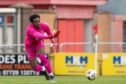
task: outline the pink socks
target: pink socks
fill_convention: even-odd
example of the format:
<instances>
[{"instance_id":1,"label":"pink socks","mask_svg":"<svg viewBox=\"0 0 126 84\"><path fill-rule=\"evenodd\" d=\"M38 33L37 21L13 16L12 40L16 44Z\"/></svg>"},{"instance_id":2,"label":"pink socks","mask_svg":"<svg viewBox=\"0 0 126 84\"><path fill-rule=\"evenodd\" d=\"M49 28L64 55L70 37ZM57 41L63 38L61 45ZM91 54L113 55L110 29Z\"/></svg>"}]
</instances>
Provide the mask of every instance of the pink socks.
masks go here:
<instances>
[{"instance_id":1,"label":"pink socks","mask_svg":"<svg viewBox=\"0 0 126 84\"><path fill-rule=\"evenodd\" d=\"M34 69L36 72L41 71L45 71L45 67L41 66L40 66L38 63Z\"/></svg>"},{"instance_id":2,"label":"pink socks","mask_svg":"<svg viewBox=\"0 0 126 84\"><path fill-rule=\"evenodd\" d=\"M47 59L45 54L40 54L39 57L42 63L45 67L48 73L52 73L52 70L49 60Z\"/></svg>"}]
</instances>

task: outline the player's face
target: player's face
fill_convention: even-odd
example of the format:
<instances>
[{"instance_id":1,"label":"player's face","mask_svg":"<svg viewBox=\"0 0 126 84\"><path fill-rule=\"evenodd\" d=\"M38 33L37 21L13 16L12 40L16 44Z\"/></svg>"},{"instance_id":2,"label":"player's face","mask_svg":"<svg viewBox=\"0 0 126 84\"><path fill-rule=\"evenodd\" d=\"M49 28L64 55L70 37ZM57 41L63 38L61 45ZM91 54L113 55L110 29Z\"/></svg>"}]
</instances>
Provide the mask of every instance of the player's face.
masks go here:
<instances>
[{"instance_id":1,"label":"player's face","mask_svg":"<svg viewBox=\"0 0 126 84\"><path fill-rule=\"evenodd\" d=\"M36 28L40 28L40 18L37 18L33 19L32 25L33 24Z\"/></svg>"}]
</instances>

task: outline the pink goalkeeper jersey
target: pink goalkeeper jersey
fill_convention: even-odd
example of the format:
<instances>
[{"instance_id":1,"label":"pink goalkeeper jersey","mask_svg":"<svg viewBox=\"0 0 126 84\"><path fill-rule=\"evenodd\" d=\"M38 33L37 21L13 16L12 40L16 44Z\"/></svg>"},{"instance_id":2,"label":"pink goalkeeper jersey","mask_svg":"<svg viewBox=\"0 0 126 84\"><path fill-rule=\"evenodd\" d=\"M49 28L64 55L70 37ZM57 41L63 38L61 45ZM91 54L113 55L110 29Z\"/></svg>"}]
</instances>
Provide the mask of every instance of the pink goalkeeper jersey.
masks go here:
<instances>
[{"instance_id":1,"label":"pink goalkeeper jersey","mask_svg":"<svg viewBox=\"0 0 126 84\"><path fill-rule=\"evenodd\" d=\"M26 34L25 43L25 47L26 47L29 48L27 47L37 48L37 49L41 47L44 47L44 39L47 39L48 37L48 35L52 35L52 34L49 27L46 23L40 23L40 28L38 29L33 26L33 24L29 24L26 30ZM51 40L54 44L54 39L52 39ZM47 35L44 35L45 32Z\"/></svg>"}]
</instances>

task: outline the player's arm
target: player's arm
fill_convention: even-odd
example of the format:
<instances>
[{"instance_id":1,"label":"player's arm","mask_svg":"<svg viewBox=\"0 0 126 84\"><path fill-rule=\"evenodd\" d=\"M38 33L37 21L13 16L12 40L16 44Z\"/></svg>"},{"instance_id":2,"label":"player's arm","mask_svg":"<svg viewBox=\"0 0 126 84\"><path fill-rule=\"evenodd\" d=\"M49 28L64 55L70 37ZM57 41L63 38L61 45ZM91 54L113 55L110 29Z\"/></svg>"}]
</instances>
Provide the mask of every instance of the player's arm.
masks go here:
<instances>
[{"instance_id":1,"label":"player's arm","mask_svg":"<svg viewBox=\"0 0 126 84\"><path fill-rule=\"evenodd\" d=\"M46 32L49 37L50 35L50 39L53 44L55 44L55 42L54 38L57 38L59 36L60 32L61 31L58 31L53 34L52 33L48 25L46 25L46 27L45 32Z\"/></svg>"},{"instance_id":2,"label":"player's arm","mask_svg":"<svg viewBox=\"0 0 126 84\"><path fill-rule=\"evenodd\" d=\"M44 24L45 28L45 31L44 31L47 35L48 36L52 36L53 37L52 33L48 25L46 24ZM51 42L54 43L55 43L54 38L50 38Z\"/></svg>"},{"instance_id":3,"label":"player's arm","mask_svg":"<svg viewBox=\"0 0 126 84\"><path fill-rule=\"evenodd\" d=\"M53 42L52 43L54 42L54 38L57 38L59 36L60 32L61 31L58 31L53 34L52 33L48 25L46 23L45 26L46 27L45 32L48 34L46 35L53 37L49 39Z\"/></svg>"},{"instance_id":4,"label":"player's arm","mask_svg":"<svg viewBox=\"0 0 126 84\"><path fill-rule=\"evenodd\" d=\"M46 24L45 23L46 28L45 31L47 34L48 35L52 36L54 38L50 38L50 40L52 43L51 47L52 46L54 50L55 53L56 51L56 43L54 39L55 37L56 39L58 34L56 33L53 35L48 25Z\"/></svg>"},{"instance_id":5,"label":"player's arm","mask_svg":"<svg viewBox=\"0 0 126 84\"><path fill-rule=\"evenodd\" d=\"M57 51L56 47L56 43L54 39L55 38L57 38L59 36L60 32L61 31L58 31L54 33L53 38L50 39L53 44L51 45L54 49L54 53L55 52Z\"/></svg>"},{"instance_id":6,"label":"player's arm","mask_svg":"<svg viewBox=\"0 0 126 84\"><path fill-rule=\"evenodd\" d=\"M43 35L40 33L34 30L29 30L28 33L30 35L33 37L34 37L40 40L43 39L49 39L53 37L49 35Z\"/></svg>"}]
</instances>

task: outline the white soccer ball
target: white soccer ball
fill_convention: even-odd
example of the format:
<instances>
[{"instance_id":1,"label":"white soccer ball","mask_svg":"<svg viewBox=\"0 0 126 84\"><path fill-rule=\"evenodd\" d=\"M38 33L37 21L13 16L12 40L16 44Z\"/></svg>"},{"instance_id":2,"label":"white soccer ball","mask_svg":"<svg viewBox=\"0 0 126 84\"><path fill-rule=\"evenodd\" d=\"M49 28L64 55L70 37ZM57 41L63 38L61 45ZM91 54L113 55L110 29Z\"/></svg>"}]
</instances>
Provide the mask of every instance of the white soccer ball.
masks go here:
<instances>
[{"instance_id":1,"label":"white soccer ball","mask_svg":"<svg viewBox=\"0 0 126 84\"><path fill-rule=\"evenodd\" d=\"M87 71L86 76L89 80L93 80L96 79L97 75L96 70L91 70L91 69Z\"/></svg>"}]
</instances>

